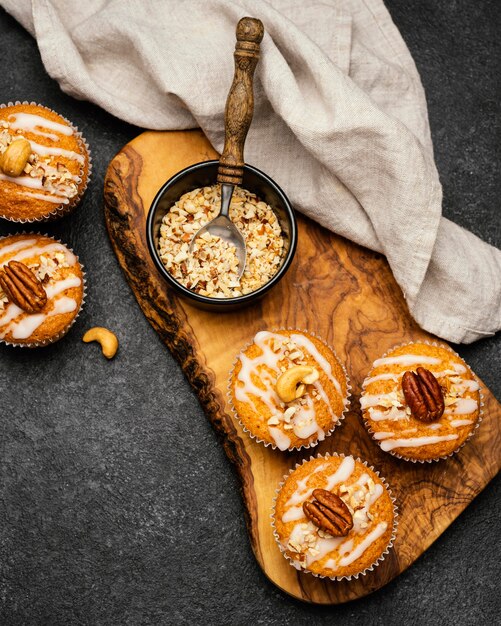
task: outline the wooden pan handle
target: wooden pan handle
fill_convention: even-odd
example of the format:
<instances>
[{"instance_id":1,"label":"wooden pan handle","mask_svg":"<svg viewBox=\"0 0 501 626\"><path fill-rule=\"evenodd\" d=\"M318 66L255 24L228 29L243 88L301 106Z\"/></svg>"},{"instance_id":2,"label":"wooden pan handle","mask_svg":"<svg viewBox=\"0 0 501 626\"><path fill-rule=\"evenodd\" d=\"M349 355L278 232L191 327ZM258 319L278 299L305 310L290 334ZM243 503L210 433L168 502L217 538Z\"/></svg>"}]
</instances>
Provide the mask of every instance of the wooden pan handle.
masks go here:
<instances>
[{"instance_id":1,"label":"wooden pan handle","mask_svg":"<svg viewBox=\"0 0 501 626\"><path fill-rule=\"evenodd\" d=\"M244 16L239 22L236 29L236 35L237 41L234 54L235 64L235 71L232 85L227 98L225 113L225 142L223 152L220 158L217 179L218 183L229 183L235 185L241 185L243 176L244 158L244 144L252 120L254 107L253 76L259 57L259 46L264 34L264 27L260 20Z\"/></svg>"}]
</instances>

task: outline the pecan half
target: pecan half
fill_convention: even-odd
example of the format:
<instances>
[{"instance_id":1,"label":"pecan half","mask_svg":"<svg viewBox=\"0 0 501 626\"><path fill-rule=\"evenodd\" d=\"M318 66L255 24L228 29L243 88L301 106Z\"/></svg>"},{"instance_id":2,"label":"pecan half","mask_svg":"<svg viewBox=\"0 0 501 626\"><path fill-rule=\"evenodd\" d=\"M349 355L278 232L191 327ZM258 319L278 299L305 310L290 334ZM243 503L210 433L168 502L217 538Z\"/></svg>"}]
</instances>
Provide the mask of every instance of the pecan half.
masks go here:
<instances>
[{"instance_id":1,"label":"pecan half","mask_svg":"<svg viewBox=\"0 0 501 626\"><path fill-rule=\"evenodd\" d=\"M405 372L402 379L402 388L404 396L413 416L417 419L424 422L430 422L440 418L443 413L445 408L443 391L434 375L428 370L422 367L418 367L416 373L409 371Z\"/></svg>"},{"instance_id":2,"label":"pecan half","mask_svg":"<svg viewBox=\"0 0 501 626\"><path fill-rule=\"evenodd\" d=\"M20 262L12 260L0 270L0 286L10 302L16 305L28 313L34 313L38 312L44 307L47 302L47 295L40 281L27 266Z\"/></svg>"},{"instance_id":3,"label":"pecan half","mask_svg":"<svg viewBox=\"0 0 501 626\"><path fill-rule=\"evenodd\" d=\"M313 492L314 502L303 502L303 510L307 518L315 524L320 529L333 536L346 536L353 526L353 518L347 506L340 497L324 489L315 489Z\"/></svg>"}]
</instances>

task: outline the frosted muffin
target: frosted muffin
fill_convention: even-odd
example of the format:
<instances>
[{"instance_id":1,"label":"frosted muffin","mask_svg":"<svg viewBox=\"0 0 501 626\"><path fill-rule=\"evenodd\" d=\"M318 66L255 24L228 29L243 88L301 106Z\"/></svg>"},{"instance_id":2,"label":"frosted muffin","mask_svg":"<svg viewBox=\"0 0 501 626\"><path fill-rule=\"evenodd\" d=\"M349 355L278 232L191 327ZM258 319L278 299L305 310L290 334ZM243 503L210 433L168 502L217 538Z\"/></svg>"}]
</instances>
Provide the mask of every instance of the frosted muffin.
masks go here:
<instances>
[{"instance_id":1,"label":"frosted muffin","mask_svg":"<svg viewBox=\"0 0 501 626\"><path fill-rule=\"evenodd\" d=\"M31 347L47 345L61 338L68 330L76 318L82 305L84 293L84 275L77 258L66 246L46 236L35 234L20 234L0 239L0 340L10 344Z\"/></svg>"},{"instance_id":2,"label":"frosted muffin","mask_svg":"<svg viewBox=\"0 0 501 626\"><path fill-rule=\"evenodd\" d=\"M65 118L38 104L18 103L0 107L0 193L2 200L0 207L0 217L15 221L25 222L38 221L57 218L70 212L79 202L87 185L90 169L90 159L87 146L80 133Z\"/></svg>"},{"instance_id":3,"label":"frosted muffin","mask_svg":"<svg viewBox=\"0 0 501 626\"><path fill-rule=\"evenodd\" d=\"M298 569L312 573L318 576L338 579L355 577L370 570L384 558L394 540L396 525L396 512L393 499L385 483L373 469L353 457L320 456L311 459L296 467L285 479L278 492L273 512L273 523L275 537L282 552L292 565Z\"/></svg>"},{"instance_id":4,"label":"frosted muffin","mask_svg":"<svg viewBox=\"0 0 501 626\"><path fill-rule=\"evenodd\" d=\"M479 385L467 364L447 347L422 343L412 343L392 349L382 358L376 360L363 385L364 390L360 400L365 425L382 450L411 461L431 461L446 457L458 450L472 434L481 417L481 401Z\"/></svg>"},{"instance_id":5,"label":"frosted muffin","mask_svg":"<svg viewBox=\"0 0 501 626\"><path fill-rule=\"evenodd\" d=\"M294 330L278 330L273 332L263 331L257 333L252 342L238 355L230 380L230 398L237 417L244 428L258 441L281 450L288 450L315 445L334 429L342 418L348 403L349 383L343 367L332 350L320 339L302 331Z\"/></svg>"}]
</instances>

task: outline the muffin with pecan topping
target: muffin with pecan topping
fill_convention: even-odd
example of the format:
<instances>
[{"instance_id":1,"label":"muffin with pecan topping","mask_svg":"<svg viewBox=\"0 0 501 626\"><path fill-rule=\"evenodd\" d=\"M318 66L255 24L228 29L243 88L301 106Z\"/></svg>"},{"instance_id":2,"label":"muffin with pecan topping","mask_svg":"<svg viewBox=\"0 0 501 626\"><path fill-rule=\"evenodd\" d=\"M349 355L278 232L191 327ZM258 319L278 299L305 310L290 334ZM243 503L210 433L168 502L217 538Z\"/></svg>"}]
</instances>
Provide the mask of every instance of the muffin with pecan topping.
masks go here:
<instances>
[{"instance_id":1,"label":"muffin with pecan topping","mask_svg":"<svg viewBox=\"0 0 501 626\"><path fill-rule=\"evenodd\" d=\"M230 378L230 399L237 418L245 430L258 441L281 450L290 450L315 445L333 431L343 417L348 405L349 382L345 371L332 349L317 337L298 330L278 330L273 332L265 331L258 332L252 342L238 356Z\"/></svg>"},{"instance_id":2,"label":"muffin with pecan topping","mask_svg":"<svg viewBox=\"0 0 501 626\"><path fill-rule=\"evenodd\" d=\"M392 545L396 529L396 510L392 496L385 482L373 468L351 456L319 456L304 462L289 473L278 491L273 512L274 535L282 552L291 564L298 569L315 575L339 580L365 574L381 561Z\"/></svg>"},{"instance_id":3,"label":"muffin with pecan topping","mask_svg":"<svg viewBox=\"0 0 501 626\"><path fill-rule=\"evenodd\" d=\"M0 188L2 200L0 208L0 217L14 221L24 222L41 221L60 217L71 211L79 202L87 186L91 168L88 147L81 134L70 122L46 107L32 103L0 105Z\"/></svg>"},{"instance_id":4,"label":"muffin with pecan topping","mask_svg":"<svg viewBox=\"0 0 501 626\"><path fill-rule=\"evenodd\" d=\"M402 459L421 462L437 460L449 456L458 450L474 432L481 418L481 397L479 384L469 367L458 355L445 346L423 343L413 343L395 348L374 362L371 370L363 384L364 391L361 397L364 424L383 451L389 452Z\"/></svg>"},{"instance_id":5,"label":"muffin with pecan topping","mask_svg":"<svg viewBox=\"0 0 501 626\"><path fill-rule=\"evenodd\" d=\"M19 234L0 239L0 341L13 345L36 347L47 345L61 338L69 329L77 317L83 302L84 294L84 276L82 268L76 256L64 245L46 236L35 234Z\"/></svg>"}]
</instances>

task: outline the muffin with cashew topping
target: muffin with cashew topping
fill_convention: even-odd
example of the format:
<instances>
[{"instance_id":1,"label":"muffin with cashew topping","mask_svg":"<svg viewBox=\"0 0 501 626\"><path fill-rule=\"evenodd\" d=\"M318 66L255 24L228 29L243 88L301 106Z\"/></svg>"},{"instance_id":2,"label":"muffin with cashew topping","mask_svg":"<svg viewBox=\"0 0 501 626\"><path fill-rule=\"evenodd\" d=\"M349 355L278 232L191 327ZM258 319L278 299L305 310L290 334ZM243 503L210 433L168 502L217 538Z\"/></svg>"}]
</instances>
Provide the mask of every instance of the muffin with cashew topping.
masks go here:
<instances>
[{"instance_id":1,"label":"muffin with cashew topping","mask_svg":"<svg viewBox=\"0 0 501 626\"><path fill-rule=\"evenodd\" d=\"M422 343L411 343L393 349L375 361L363 385L364 390L361 399L364 423L372 437L384 451L406 460L423 462L437 460L452 455L470 438L481 420L481 395L479 383L466 363L449 348L441 345Z\"/></svg>"},{"instance_id":2,"label":"muffin with cashew topping","mask_svg":"<svg viewBox=\"0 0 501 626\"><path fill-rule=\"evenodd\" d=\"M309 459L297 466L286 476L277 493L272 516L275 538L283 555L296 569L316 575L339 580L358 576L372 569L381 562L392 545L396 531L396 510L393 497L386 483L373 468L351 456L327 455Z\"/></svg>"},{"instance_id":3,"label":"muffin with cashew topping","mask_svg":"<svg viewBox=\"0 0 501 626\"><path fill-rule=\"evenodd\" d=\"M238 356L231 374L229 388L229 397L236 416L243 428L257 441L281 450L292 450L315 445L331 433L343 417L348 405L349 382L345 371L332 349L317 337L300 330L259 331L250 345L243 349Z\"/></svg>"},{"instance_id":4,"label":"muffin with cashew topping","mask_svg":"<svg viewBox=\"0 0 501 626\"><path fill-rule=\"evenodd\" d=\"M70 212L79 202L87 186L91 168L91 162L88 146L79 131L63 117L48 108L34 103L17 102L0 106L0 188L2 200L0 208L0 217L13 221L25 222L42 221L58 218Z\"/></svg>"},{"instance_id":5,"label":"muffin with cashew topping","mask_svg":"<svg viewBox=\"0 0 501 626\"><path fill-rule=\"evenodd\" d=\"M37 234L19 234L0 238L0 341L13 345L29 347L37 347L50 344L64 336L76 319L83 303L85 282L82 268L75 254L60 242L46 236Z\"/></svg>"}]
</instances>

